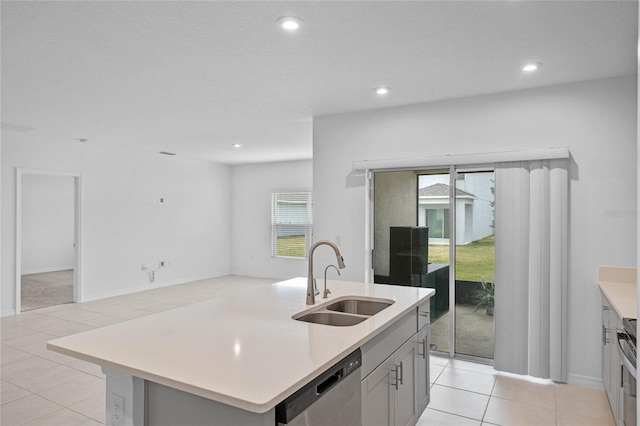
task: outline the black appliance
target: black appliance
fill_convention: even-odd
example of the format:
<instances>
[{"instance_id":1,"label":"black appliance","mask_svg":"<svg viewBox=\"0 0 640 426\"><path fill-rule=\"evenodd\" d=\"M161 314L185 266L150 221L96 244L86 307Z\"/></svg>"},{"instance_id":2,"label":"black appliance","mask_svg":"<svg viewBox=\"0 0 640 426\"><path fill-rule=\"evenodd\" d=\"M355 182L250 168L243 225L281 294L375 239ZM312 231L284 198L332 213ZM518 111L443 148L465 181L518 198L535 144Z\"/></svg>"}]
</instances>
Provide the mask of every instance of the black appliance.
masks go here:
<instances>
[{"instance_id":1,"label":"black appliance","mask_svg":"<svg viewBox=\"0 0 640 426\"><path fill-rule=\"evenodd\" d=\"M426 282L426 278L428 271L428 257L429 231L429 227L390 227L389 265L390 283L413 286L421 286Z\"/></svg>"},{"instance_id":2,"label":"black appliance","mask_svg":"<svg viewBox=\"0 0 640 426\"><path fill-rule=\"evenodd\" d=\"M624 330L618 330L618 349L623 366L621 387L623 388L623 424L626 426L637 426L637 416L636 406L637 394L636 390L637 372L636 329L636 319L624 318L623 323Z\"/></svg>"}]
</instances>

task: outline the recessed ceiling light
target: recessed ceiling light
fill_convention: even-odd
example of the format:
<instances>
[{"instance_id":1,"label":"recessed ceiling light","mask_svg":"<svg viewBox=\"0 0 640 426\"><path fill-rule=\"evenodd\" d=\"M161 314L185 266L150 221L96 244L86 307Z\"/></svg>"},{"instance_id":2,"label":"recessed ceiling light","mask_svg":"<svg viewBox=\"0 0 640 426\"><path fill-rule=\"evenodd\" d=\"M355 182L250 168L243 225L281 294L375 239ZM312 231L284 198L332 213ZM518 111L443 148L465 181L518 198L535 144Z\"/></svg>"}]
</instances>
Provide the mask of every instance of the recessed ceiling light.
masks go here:
<instances>
[{"instance_id":1,"label":"recessed ceiling light","mask_svg":"<svg viewBox=\"0 0 640 426\"><path fill-rule=\"evenodd\" d=\"M390 88L388 87L378 87L374 89L376 94L381 95L385 95L389 93L390 92Z\"/></svg>"},{"instance_id":2,"label":"recessed ceiling light","mask_svg":"<svg viewBox=\"0 0 640 426\"><path fill-rule=\"evenodd\" d=\"M528 63L523 66L522 69L523 71L527 72L531 72L539 69L542 65L542 63L538 62L531 62L533 63Z\"/></svg>"},{"instance_id":3,"label":"recessed ceiling light","mask_svg":"<svg viewBox=\"0 0 640 426\"><path fill-rule=\"evenodd\" d=\"M233 145L232 143L232 147L236 149L241 148L242 146L242 144L237 143L234 143Z\"/></svg>"},{"instance_id":4,"label":"recessed ceiling light","mask_svg":"<svg viewBox=\"0 0 640 426\"><path fill-rule=\"evenodd\" d=\"M279 18L278 18L277 22L280 26L282 28L289 31L294 31L300 28L303 22L301 18L293 16L284 16Z\"/></svg>"}]
</instances>

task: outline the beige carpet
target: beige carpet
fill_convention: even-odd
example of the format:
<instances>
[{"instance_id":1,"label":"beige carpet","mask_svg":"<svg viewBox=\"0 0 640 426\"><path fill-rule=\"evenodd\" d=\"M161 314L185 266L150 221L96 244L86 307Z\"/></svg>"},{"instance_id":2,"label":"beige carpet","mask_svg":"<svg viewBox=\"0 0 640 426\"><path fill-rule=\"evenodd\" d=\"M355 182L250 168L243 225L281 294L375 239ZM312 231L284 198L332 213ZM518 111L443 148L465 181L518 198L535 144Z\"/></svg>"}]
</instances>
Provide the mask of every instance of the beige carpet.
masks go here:
<instances>
[{"instance_id":1,"label":"beige carpet","mask_svg":"<svg viewBox=\"0 0 640 426\"><path fill-rule=\"evenodd\" d=\"M21 278L21 310L26 311L51 306L69 303L73 303L73 270L67 270L43 273L24 275Z\"/></svg>"}]
</instances>

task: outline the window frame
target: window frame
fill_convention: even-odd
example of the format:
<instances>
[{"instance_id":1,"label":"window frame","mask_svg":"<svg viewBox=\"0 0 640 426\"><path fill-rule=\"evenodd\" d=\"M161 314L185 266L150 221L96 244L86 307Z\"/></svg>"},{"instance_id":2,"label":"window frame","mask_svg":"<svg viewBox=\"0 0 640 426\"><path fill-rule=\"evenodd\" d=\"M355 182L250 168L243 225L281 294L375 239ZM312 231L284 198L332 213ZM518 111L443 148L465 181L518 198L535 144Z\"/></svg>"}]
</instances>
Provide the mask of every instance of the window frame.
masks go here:
<instances>
[{"instance_id":1,"label":"window frame","mask_svg":"<svg viewBox=\"0 0 640 426\"><path fill-rule=\"evenodd\" d=\"M313 242L313 192L310 190L280 190L271 192L271 258L280 258L304 260L308 259L308 254L309 248ZM304 227L304 255L298 256L287 254L278 254L278 229L294 228L297 227ZM290 220L283 220L282 217L278 217L277 206L278 206L279 196L291 196L293 202L300 200L301 205L304 201L305 206L304 215L298 213L298 217L304 216L305 220L294 221L293 218L297 214L294 212L287 212L292 216L286 217Z\"/></svg>"}]
</instances>

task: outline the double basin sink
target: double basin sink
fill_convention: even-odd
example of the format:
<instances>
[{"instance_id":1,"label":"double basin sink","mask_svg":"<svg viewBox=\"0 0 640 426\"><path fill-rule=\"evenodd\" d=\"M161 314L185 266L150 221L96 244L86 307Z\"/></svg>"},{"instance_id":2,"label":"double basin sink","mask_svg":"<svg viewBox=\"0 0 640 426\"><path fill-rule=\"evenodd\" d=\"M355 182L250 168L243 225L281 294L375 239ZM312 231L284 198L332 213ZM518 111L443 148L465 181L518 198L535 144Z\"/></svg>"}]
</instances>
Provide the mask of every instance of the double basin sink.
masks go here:
<instances>
[{"instance_id":1,"label":"double basin sink","mask_svg":"<svg viewBox=\"0 0 640 426\"><path fill-rule=\"evenodd\" d=\"M390 306L395 302L393 300L383 299L359 298L346 296L326 305L321 306L311 312L305 311L301 313L294 315L293 319L300 321L331 326L351 326L362 322Z\"/></svg>"}]
</instances>

